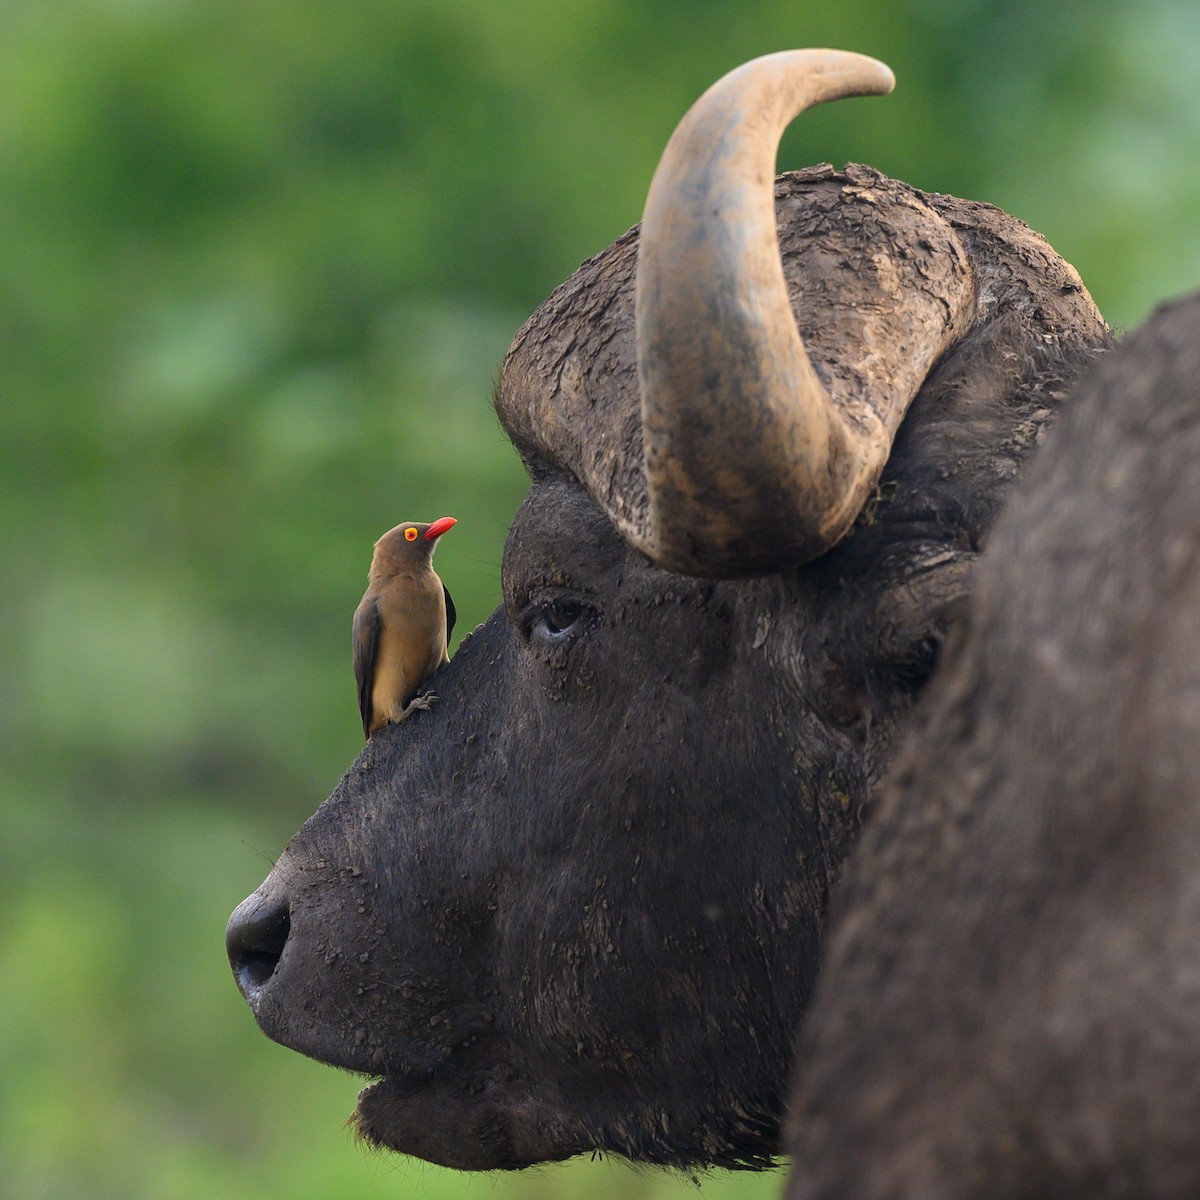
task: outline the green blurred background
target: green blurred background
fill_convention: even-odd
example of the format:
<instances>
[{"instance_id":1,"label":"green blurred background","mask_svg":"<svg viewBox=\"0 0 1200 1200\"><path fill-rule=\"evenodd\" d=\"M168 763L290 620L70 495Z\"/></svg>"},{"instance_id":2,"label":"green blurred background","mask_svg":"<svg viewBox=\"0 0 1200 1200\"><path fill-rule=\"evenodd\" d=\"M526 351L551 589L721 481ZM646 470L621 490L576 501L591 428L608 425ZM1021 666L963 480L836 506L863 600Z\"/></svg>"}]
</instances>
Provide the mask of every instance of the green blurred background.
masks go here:
<instances>
[{"instance_id":1,"label":"green blurred background","mask_svg":"<svg viewBox=\"0 0 1200 1200\"><path fill-rule=\"evenodd\" d=\"M236 993L222 953L223 922L361 746L347 644L374 537L401 518L459 517L438 558L466 632L494 606L504 532L525 482L489 411L489 390L510 335L552 287L636 220L658 153L683 110L712 80L747 57L797 45L841 45L885 58L900 78L894 97L821 109L788 133L780 165L863 160L919 186L992 201L1026 219L1076 265L1112 323L1134 323L1160 299L1200 284L1200 7L1192 0L849 0L822 5L766 0L529 0L4 0L0 5L0 527L3 531L0 722L0 1195L20 1200L67 1198L567 1197L696 1195L690 1180L601 1161L477 1178L361 1151L343 1127L358 1084L266 1041ZM700 1187L711 1198L775 1195L780 1177L711 1174Z\"/></svg>"}]
</instances>

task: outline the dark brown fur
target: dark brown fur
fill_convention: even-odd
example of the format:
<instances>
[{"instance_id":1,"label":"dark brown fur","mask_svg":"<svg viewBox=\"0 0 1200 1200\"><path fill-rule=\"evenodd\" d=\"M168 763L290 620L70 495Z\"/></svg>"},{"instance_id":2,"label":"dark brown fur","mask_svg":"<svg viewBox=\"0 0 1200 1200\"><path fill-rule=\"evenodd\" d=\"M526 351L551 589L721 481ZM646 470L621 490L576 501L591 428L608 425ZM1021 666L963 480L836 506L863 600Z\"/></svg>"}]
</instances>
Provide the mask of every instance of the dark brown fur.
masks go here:
<instances>
[{"instance_id":1,"label":"dark brown fur","mask_svg":"<svg viewBox=\"0 0 1200 1200\"><path fill-rule=\"evenodd\" d=\"M1200 1193L1200 295L1164 309L1095 371L1069 409L998 525L980 567L969 619L923 708L922 719L847 874L837 922L799 1052L791 1146L797 1163L788 1195L796 1200L981 1197L1183 1198Z\"/></svg>"}]
</instances>

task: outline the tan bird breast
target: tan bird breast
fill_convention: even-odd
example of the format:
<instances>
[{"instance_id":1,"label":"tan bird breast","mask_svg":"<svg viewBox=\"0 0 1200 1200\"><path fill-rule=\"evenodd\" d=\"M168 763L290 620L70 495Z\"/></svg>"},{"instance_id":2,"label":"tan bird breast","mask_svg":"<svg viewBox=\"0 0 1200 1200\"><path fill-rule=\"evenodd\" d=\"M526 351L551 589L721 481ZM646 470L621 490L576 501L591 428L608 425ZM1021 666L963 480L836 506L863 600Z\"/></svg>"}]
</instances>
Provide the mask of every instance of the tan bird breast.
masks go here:
<instances>
[{"instance_id":1,"label":"tan bird breast","mask_svg":"<svg viewBox=\"0 0 1200 1200\"><path fill-rule=\"evenodd\" d=\"M447 661L445 600L441 580L430 570L404 589L403 602L396 602L393 588L383 592L377 599L380 622L380 638L371 690L372 713L371 732L387 721L397 719L425 680Z\"/></svg>"}]
</instances>

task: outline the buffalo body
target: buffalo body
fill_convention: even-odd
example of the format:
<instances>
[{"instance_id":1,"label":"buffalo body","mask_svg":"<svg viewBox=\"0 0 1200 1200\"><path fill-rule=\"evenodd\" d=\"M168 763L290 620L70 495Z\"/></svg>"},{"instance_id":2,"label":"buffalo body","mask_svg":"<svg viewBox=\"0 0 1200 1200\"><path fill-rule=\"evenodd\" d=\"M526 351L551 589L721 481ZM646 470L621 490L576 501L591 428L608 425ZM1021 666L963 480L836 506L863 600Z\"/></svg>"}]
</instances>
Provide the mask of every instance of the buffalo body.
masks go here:
<instances>
[{"instance_id":1,"label":"buffalo body","mask_svg":"<svg viewBox=\"0 0 1200 1200\"><path fill-rule=\"evenodd\" d=\"M841 906L798 1058L792 1197L1191 1197L1200 1192L1200 319L1200 295L1165 308L1101 364L1081 389L998 524L978 570L978 587L920 720L847 873Z\"/></svg>"}]
</instances>

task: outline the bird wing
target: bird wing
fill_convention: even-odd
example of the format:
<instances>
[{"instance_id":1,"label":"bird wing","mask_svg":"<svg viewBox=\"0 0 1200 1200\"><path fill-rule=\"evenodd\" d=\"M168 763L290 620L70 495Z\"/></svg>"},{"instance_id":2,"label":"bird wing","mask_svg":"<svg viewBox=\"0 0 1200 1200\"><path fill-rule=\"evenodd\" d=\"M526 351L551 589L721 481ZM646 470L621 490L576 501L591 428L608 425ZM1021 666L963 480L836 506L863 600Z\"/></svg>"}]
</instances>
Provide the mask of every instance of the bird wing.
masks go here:
<instances>
[{"instance_id":1,"label":"bird wing","mask_svg":"<svg viewBox=\"0 0 1200 1200\"><path fill-rule=\"evenodd\" d=\"M353 662L358 695L358 700L365 736L369 736L372 713L372 686L380 639L381 619L375 598L368 595L363 598L355 613L353 621Z\"/></svg>"},{"instance_id":2,"label":"bird wing","mask_svg":"<svg viewBox=\"0 0 1200 1200\"><path fill-rule=\"evenodd\" d=\"M445 601L446 615L446 633L447 655L449 652L449 644L456 620L456 610L449 591L444 582L442 583Z\"/></svg>"}]
</instances>

